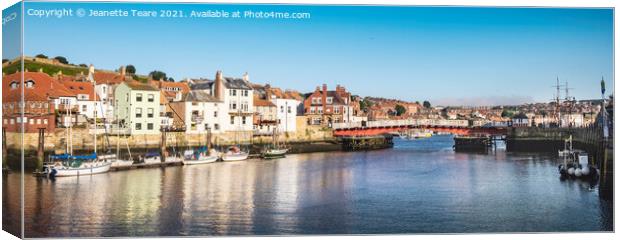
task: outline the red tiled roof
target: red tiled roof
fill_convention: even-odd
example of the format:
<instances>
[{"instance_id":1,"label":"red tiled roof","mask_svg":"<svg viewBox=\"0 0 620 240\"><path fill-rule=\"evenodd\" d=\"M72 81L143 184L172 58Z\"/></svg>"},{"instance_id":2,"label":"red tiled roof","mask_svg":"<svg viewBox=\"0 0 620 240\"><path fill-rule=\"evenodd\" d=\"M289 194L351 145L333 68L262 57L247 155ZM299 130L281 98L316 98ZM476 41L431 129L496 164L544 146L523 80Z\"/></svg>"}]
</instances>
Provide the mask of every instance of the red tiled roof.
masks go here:
<instances>
[{"instance_id":1,"label":"red tiled roof","mask_svg":"<svg viewBox=\"0 0 620 240\"><path fill-rule=\"evenodd\" d=\"M86 82L66 81L60 81L68 90L76 94L83 94L88 95L89 99L92 100L94 95L94 87L91 82ZM98 96L96 100L99 100Z\"/></svg>"},{"instance_id":2,"label":"red tiled roof","mask_svg":"<svg viewBox=\"0 0 620 240\"><path fill-rule=\"evenodd\" d=\"M165 81L149 80L149 84L156 87L161 89L167 92L166 88L175 88L175 87L180 89L181 93L188 93L190 90L189 86L187 82L173 82Z\"/></svg>"},{"instance_id":3,"label":"red tiled roof","mask_svg":"<svg viewBox=\"0 0 620 240\"><path fill-rule=\"evenodd\" d=\"M70 91L62 84L57 80L42 72L24 72L24 81L32 80L34 83L33 87L27 88L24 89L24 96L26 101L40 100L49 98L68 97L74 97L77 95ZM2 82L3 86L3 102L6 96L11 98L5 100L7 100L15 98L19 99L21 92L21 72L18 72L3 76ZM11 82L18 82L18 88L11 88Z\"/></svg>"},{"instance_id":4,"label":"red tiled roof","mask_svg":"<svg viewBox=\"0 0 620 240\"><path fill-rule=\"evenodd\" d=\"M125 79L125 77L118 73L112 72L103 72L99 71L98 73L96 70L93 77L97 84L118 84L122 83Z\"/></svg>"}]
</instances>

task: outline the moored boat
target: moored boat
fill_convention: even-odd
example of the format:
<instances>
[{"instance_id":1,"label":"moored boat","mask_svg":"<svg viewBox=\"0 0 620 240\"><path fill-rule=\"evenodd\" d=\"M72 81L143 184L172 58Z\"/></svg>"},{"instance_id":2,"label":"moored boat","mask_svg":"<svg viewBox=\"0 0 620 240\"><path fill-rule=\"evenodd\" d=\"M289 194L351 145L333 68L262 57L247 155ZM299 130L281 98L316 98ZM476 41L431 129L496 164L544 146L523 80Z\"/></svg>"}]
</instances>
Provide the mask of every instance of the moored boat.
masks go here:
<instances>
[{"instance_id":1,"label":"moored boat","mask_svg":"<svg viewBox=\"0 0 620 240\"><path fill-rule=\"evenodd\" d=\"M261 157L265 158L266 159L280 158L285 157L286 153L290 150L287 148L268 148L270 149L266 149L261 153Z\"/></svg>"},{"instance_id":2,"label":"moored boat","mask_svg":"<svg viewBox=\"0 0 620 240\"><path fill-rule=\"evenodd\" d=\"M238 161L245 160L249 157L249 153L245 151L242 151L239 147L235 146L233 146L229 148L227 152L222 155L222 160L225 161Z\"/></svg>"},{"instance_id":3,"label":"moored boat","mask_svg":"<svg viewBox=\"0 0 620 240\"><path fill-rule=\"evenodd\" d=\"M98 160L96 154L75 156L67 154L63 154L59 155L50 155L50 163L44 165L44 173L49 177L59 177L72 176L89 175L108 172L111 166L111 163L104 160Z\"/></svg>"},{"instance_id":4,"label":"moored boat","mask_svg":"<svg viewBox=\"0 0 620 240\"><path fill-rule=\"evenodd\" d=\"M186 150L184 153L183 160L183 164L188 165L204 164L209 163L216 162L219 158L219 153L213 149L209 150L208 151L205 147L204 149L200 149L196 151L192 150Z\"/></svg>"}]
</instances>

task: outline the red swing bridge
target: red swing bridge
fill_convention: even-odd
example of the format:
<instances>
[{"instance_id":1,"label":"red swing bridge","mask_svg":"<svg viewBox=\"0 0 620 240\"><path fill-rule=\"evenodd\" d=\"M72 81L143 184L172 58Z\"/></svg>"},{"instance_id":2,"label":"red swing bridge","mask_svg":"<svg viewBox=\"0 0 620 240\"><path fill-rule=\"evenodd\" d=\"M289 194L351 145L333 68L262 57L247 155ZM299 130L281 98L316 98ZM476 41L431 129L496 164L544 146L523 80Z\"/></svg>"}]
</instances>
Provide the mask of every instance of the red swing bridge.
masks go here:
<instances>
[{"instance_id":1,"label":"red swing bridge","mask_svg":"<svg viewBox=\"0 0 620 240\"><path fill-rule=\"evenodd\" d=\"M504 123L489 123L479 126L474 126L467 120L424 119L407 119L405 120L388 120L368 121L341 123L333 123L332 126L334 136L339 137L368 136L373 136L385 134L391 134L416 129L429 130L438 133L449 133L461 136L498 136L507 135L508 131L508 124Z\"/></svg>"}]
</instances>

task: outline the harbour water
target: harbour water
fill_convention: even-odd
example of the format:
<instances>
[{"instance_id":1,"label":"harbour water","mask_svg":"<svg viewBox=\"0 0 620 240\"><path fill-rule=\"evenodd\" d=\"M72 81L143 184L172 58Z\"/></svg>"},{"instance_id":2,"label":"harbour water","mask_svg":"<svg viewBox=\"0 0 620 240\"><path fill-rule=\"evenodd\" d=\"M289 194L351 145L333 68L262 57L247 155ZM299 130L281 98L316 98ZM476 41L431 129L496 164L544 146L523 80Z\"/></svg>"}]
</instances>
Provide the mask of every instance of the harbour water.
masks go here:
<instances>
[{"instance_id":1,"label":"harbour water","mask_svg":"<svg viewBox=\"0 0 620 240\"><path fill-rule=\"evenodd\" d=\"M578 231L612 231L612 203L599 199L597 185L575 180L560 180L557 170L558 160L556 156L537 153L508 153L501 148L486 154L476 153L455 153L452 149L453 141L450 136L435 136L431 138L407 141L395 139L394 148L367 152L340 152L297 154L274 160L251 160L240 162L218 162L213 164L132 170L80 177L60 178L53 181L25 175L25 237L75 236L85 237L142 236L346 234L403 233L539 232ZM3 221L6 229L18 227L19 174L10 174L4 177Z\"/></svg>"}]
</instances>

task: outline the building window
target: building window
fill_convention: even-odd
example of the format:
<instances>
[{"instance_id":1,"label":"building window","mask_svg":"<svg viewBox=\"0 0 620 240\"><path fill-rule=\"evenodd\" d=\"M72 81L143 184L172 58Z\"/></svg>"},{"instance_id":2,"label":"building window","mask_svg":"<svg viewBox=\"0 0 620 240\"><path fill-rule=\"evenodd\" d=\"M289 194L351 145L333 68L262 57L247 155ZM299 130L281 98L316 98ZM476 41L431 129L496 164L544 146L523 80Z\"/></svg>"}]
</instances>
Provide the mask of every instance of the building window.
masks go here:
<instances>
[{"instance_id":1,"label":"building window","mask_svg":"<svg viewBox=\"0 0 620 240\"><path fill-rule=\"evenodd\" d=\"M154 124L152 123L148 123L147 126L148 131L149 130L153 130L154 126Z\"/></svg>"},{"instance_id":2,"label":"building window","mask_svg":"<svg viewBox=\"0 0 620 240\"><path fill-rule=\"evenodd\" d=\"M287 106L287 110L289 114L290 113L292 112L291 107L292 106Z\"/></svg>"},{"instance_id":3,"label":"building window","mask_svg":"<svg viewBox=\"0 0 620 240\"><path fill-rule=\"evenodd\" d=\"M242 118L242 124L246 124L246 118L244 115Z\"/></svg>"},{"instance_id":4,"label":"building window","mask_svg":"<svg viewBox=\"0 0 620 240\"><path fill-rule=\"evenodd\" d=\"M142 108L136 108L136 118L141 118L142 116Z\"/></svg>"},{"instance_id":5,"label":"building window","mask_svg":"<svg viewBox=\"0 0 620 240\"><path fill-rule=\"evenodd\" d=\"M333 98L331 97L327 97L326 100L327 105L328 104L332 104L333 102Z\"/></svg>"},{"instance_id":6,"label":"building window","mask_svg":"<svg viewBox=\"0 0 620 240\"><path fill-rule=\"evenodd\" d=\"M154 102L154 94L149 94L148 97L148 102Z\"/></svg>"},{"instance_id":7,"label":"building window","mask_svg":"<svg viewBox=\"0 0 620 240\"><path fill-rule=\"evenodd\" d=\"M154 114L154 109L152 108L148 108L147 111L147 117L149 118L153 118Z\"/></svg>"},{"instance_id":8,"label":"building window","mask_svg":"<svg viewBox=\"0 0 620 240\"><path fill-rule=\"evenodd\" d=\"M219 124L215 123L217 124L214 124L214 128L215 130L219 130Z\"/></svg>"},{"instance_id":9,"label":"building window","mask_svg":"<svg viewBox=\"0 0 620 240\"><path fill-rule=\"evenodd\" d=\"M137 93L136 96L136 100L137 102L141 102L142 100L142 93Z\"/></svg>"},{"instance_id":10,"label":"building window","mask_svg":"<svg viewBox=\"0 0 620 240\"><path fill-rule=\"evenodd\" d=\"M191 130L198 130L196 128L196 124L195 123L191 123Z\"/></svg>"},{"instance_id":11,"label":"building window","mask_svg":"<svg viewBox=\"0 0 620 240\"><path fill-rule=\"evenodd\" d=\"M236 96L236 90L235 89L231 89L230 91L230 95L232 96Z\"/></svg>"},{"instance_id":12,"label":"building window","mask_svg":"<svg viewBox=\"0 0 620 240\"><path fill-rule=\"evenodd\" d=\"M207 123L208 124L204 124L204 129L207 130L209 129L209 124Z\"/></svg>"},{"instance_id":13,"label":"building window","mask_svg":"<svg viewBox=\"0 0 620 240\"><path fill-rule=\"evenodd\" d=\"M136 123L135 126L136 131L137 130L141 130L141 123Z\"/></svg>"},{"instance_id":14,"label":"building window","mask_svg":"<svg viewBox=\"0 0 620 240\"><path fill-rule=\"evenodd\" d=\"M87 106L86 105L82 105L82 112L86 112L87 110Z\"/></svg>"},{"instance_id":15,"label":"building window","mask_svg":"<svg viewBox=\"0 0 620 240\"><path fill-rule=\"evenodd\" d=\"M234 116L231 116L230 119L230 123L233 124L234 124Z\"/></svg>"},{"instance_id":16,"label":"building window","mask_svg":"<svg viewBox=\"0 0 620 240\"><path fill-rule=\"evenodd\" d=\"M248 94L248 90L244 90L244 96L246 96L247 98Z\"/></svg>"},{"instance_id":17,"label":"building window","mask_svg":"<svg viewBox=\"0 0 620 240\"><path fill-rule=\"evenodd\" d=\"M129 102L129 95L131 94L127 93L126 96L126 102Z\"/></svg>"},{"instance_id":18,"label":"building window","mask_svg":"<svg viewBox=\"0 0 620 240\"><path fill-rule=\"evenodd\" d=\"M43 124L48 124L48 120L46 119L44 119L43 122Z\"/></svg>"},{"instance_id":19,"label":"building window","mask_svg":"<svg viewBox=\"0 0 620 240\"><path fill-rule=\"evenodd\" d=\"M215 112L214 110L214 117L218 118L217 117L217 115L218 115L216 110Z\"/></svg>"}]
</instances>

